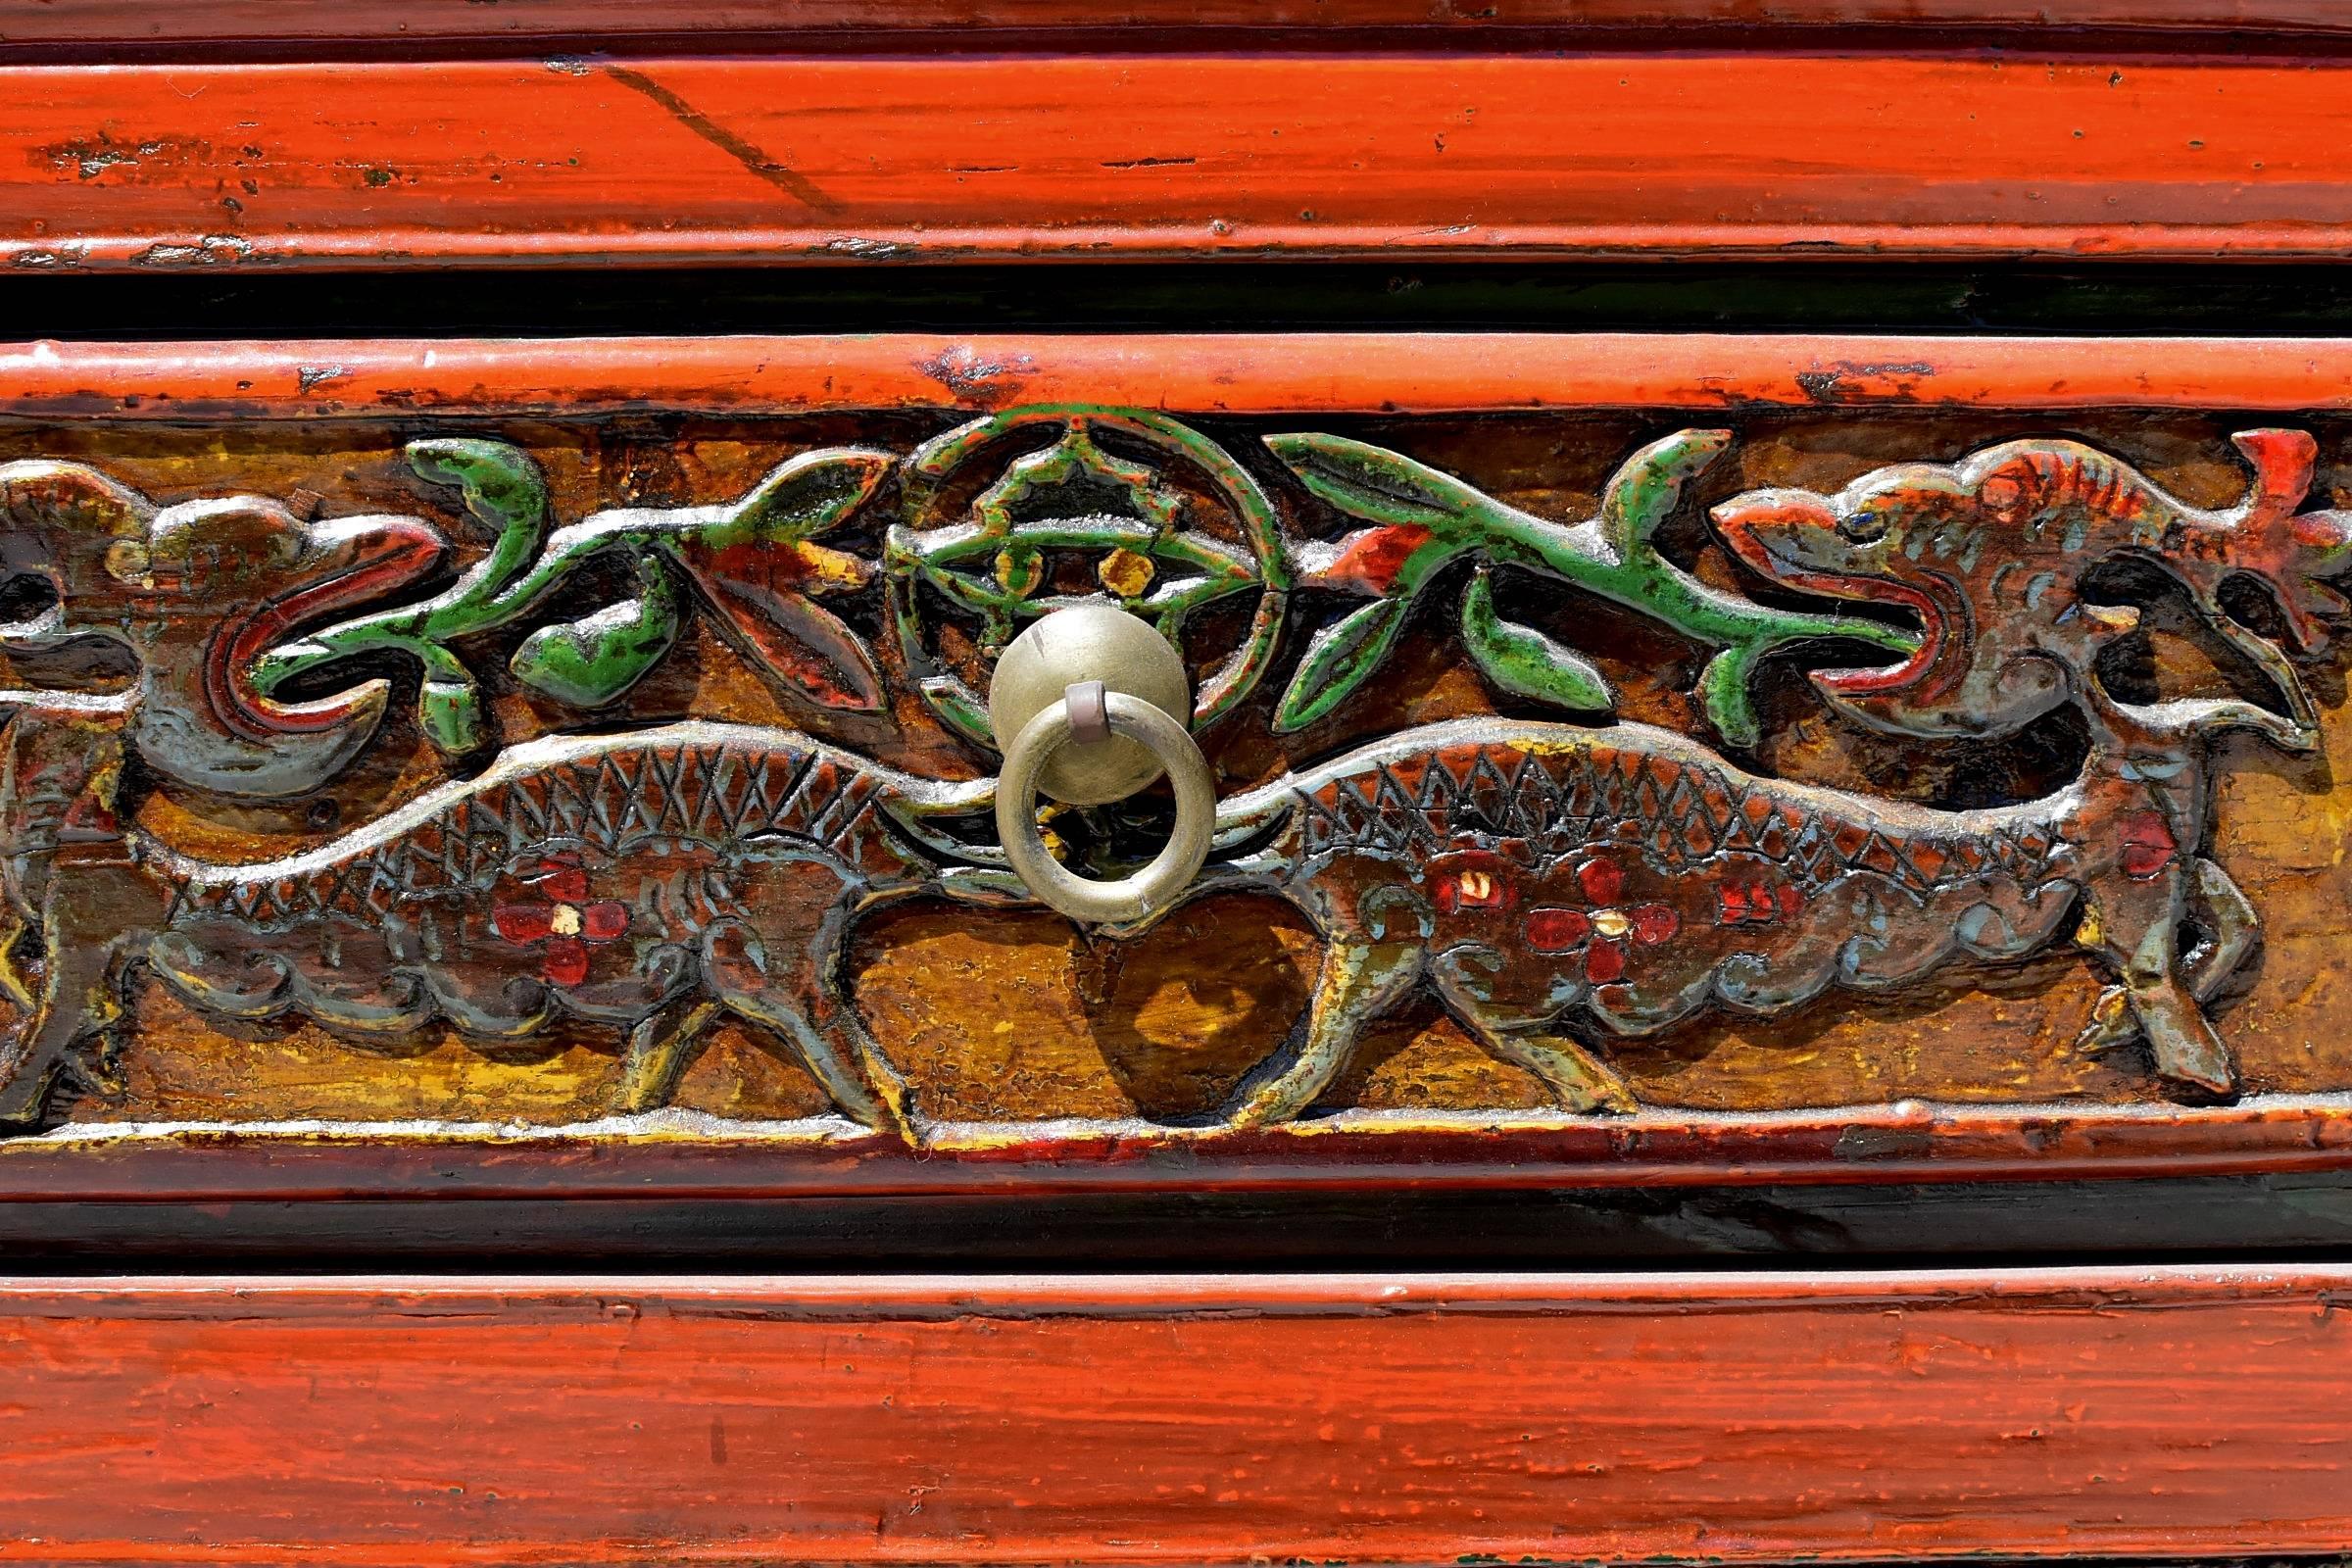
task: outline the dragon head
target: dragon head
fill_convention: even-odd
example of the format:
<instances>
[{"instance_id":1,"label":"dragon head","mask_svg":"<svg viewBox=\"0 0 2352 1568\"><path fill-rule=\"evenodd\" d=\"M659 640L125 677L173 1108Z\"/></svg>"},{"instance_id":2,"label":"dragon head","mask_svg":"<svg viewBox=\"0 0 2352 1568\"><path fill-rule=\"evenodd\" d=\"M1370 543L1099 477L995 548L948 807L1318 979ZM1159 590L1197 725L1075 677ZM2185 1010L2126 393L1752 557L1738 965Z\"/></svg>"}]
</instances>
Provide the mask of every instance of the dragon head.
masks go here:
<instances>
[{"instance_id":1,"label":"dragon head","mask_svg":"<svg viewBox=\"0 0 2352 1568\"><path fill-rule=\"evenodd\" d=\"M389 698L385 681L370 678L316 701L280 702L261 695L250 676L257 656L297 629L409 586L440 564L446 545L438 531L416 517L378 515L308 520L274 500L251 496L199 499L162 508L85 465L32 460L0 466L0 596L29 606L21 618L0 625L0 650L42 654L85 638L114 643L135 658L139 674L121 707L146 765L178 781L229 795L276 798L315 789L352 760L379 724ZM29 693L9 694L16 708L46 706Z\"/></svg>"},{"instance_id":2,"label":"dragon head","mask_svg":"<svg viewBox=\"0 0 2352 1568\"><path fill-rule=\"evenodd\" d=\"M1817 671L1812 678L1832 706L1875 727L1910 735L1989 737L2011 733L2063 704L2090 694L2100 650L2140 625L2139 608L2096 598L2099 569L2126 559L2149 564L2180 586L2201 621L2274 681L2295 732L2316 732L2316 711L2284 649L2226 604L2231 583L2258 587L2277 609L2283 639L2303 654L2325 646L2327 618L2344 606L2324 580L2352 565L2352 530L2340 513L2294 513L2312 479L2316 447L2304 432L2260 429L2233 438L2256 473L2247 497L2231 509L2203 510L2175 499L2124 463L2070 440L2016 441L1989 448L1956 465L1900 464L1871 471L1835 494L1788 488L1751 491L1719 505L1711 514L1726 545L1748 566L1779 586L1896 610L1919 621L1922 642L1907 658L1876 667Z\"/></svg>"}]
</instances>

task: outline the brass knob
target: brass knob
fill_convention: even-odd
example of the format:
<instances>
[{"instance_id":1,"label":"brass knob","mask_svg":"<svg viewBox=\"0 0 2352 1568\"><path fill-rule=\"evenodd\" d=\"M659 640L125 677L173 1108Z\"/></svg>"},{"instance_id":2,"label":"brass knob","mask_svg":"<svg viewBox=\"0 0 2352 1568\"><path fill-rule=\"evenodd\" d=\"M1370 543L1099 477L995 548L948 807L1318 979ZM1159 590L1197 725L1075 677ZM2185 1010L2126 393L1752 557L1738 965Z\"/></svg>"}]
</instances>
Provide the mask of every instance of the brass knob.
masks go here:
<instances>
[{"instance_id":1,"label":"brass knob","mask_svg":"<svg viewBox=\"0 0 2352 1568\"><path fill-rule=\"evenodd\" d=\"M1099 923L1138 919L1169 905L1190 883L1206 858L1214 816L1214 788L1208 766L1186 727L1191 708L1190 680L1174 648L1145 621L1109 606L1076 606L1041 616L999 659L990 692L990 719L1004 757L996 809L1006 859L1038 899L1075 919ZM1176 797L1176 821L1168 844L1147 868L1127 878L1101 882L1077 876L1054 858L1043 842L1035 814L1039 794L1072 805L1103 805L1144 789L1165 772Z\"/></svg>"}]
</instances>

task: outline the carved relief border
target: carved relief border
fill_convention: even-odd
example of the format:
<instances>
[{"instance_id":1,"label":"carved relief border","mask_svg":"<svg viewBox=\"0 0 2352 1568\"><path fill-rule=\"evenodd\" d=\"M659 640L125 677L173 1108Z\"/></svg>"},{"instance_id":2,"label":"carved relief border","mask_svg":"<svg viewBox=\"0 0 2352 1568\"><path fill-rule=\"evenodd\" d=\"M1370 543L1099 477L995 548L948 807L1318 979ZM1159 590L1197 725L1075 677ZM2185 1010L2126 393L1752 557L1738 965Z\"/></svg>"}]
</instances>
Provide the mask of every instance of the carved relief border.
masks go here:
<instances>
[{"instance_id":1,"label":"carved relief border","mask_svg":"<svg viewBox=\"0 0 2352 1568\"><path fill-rule=\"evenodd\" d=\"M2215 782L2259 753L2313 754L2329 738L2320 696L2352 523L2312 490L2326 453L2308 423L2352 405L2352 345L1495 338L746 341L676 344L26 349L0 362L0 394L25 430L133 432L157 417L247 431L277 419L436 420L398 446L439 514L352 511L331 494L147 493L99 461L8 453L8 568L27 583L0 644L34 661L107 646L107 668L15 693L7 796L16 1020L0 1102L31 1130L56 1093L109 1095L134 968L210 1020L318 1022L394 1052L432 1028L516 1042L567 1021L625 1038L609 1121L523 1127L493 1115L205 1123L80 1119L0 1143L29 1192L86 1179L28 1167L101 1150L190 1171L190 1144L490 1148L566 1167L618 1147L691 1189L754 1145L775 1182L900 1180L915 1148L936 1179L1153 1181L1151 1150L1181 1142L1216 1167L1378 1181L1380 1169L1589 1180L2094 1171L2338 1162L2342 1095L2247 1089L2218 1014L2261 947L2262 908L2212 849ZM1175 1117L939 1116L871 1037L844 968L857 927L899 900L1022 904L975 817L991 799L976 687L1012 629L1070 597L1110 599L1189 644L1213 621L1195 719L1206 735L1259 724L1285 764L1227 790L1200 891L1287 902L1319 955L1299 1027L1211 1105ZM2137 1102L1826 1105L1744 1111L1646 1104L1610 1056L1703 1014L1780 1015L1837 989L1885 994L1953 966L2016 964L2073 948L2098 980L2074 1049L2138 1063ZM793 443L733 491L564 511L513 420L600 416L641 376L666 416L834 416L848 440ZM2023 799L1966 805L1782 775L1769 759L1759 672L1799 654L1818 721L1879 737L1884 757L2070 725L2080 754ZM1523 506L1382 442L1264 418L1396 417L1656 413L1582 510ZM1691 505L1699 478L1772 407L1891 413L1959 408L2050 431L1938 445L1824 485L1751 485ZM1440 1008L1472 1045L1533 1078L1544 1102L1330 1113L1325 1098L1370 1028L1406 1003ZM727 1021L766 1032L823 1096L814 1115L782 1121L664 1110L708 1033ZM2231 416L2238 492L2192 502L2072 427L2142 410ZM405 724L439 769L274 858L234 853L243 808L320 799ZM1414 636L1449 639L1494 709L1356 734L1330 728ZM2135 597L2168 603L2256 689L2175 696L2114 672L2145 628ZM1549 611L1591 601L1696 651L1681 678L1637 695ZM655 725L617 706L705 661L732 661L792 722L747 721L695 686ZM885 760L843 726L888 722L941 732ZM1073 824L1072 855L1118 858L1116 824ZM798 1147L854 1155L856 1175L799 1172ZM504 736L501 710L560 716L532 739ZM1246 412L1254 442L1201 432Z\"/></svg>"}]
</instances>

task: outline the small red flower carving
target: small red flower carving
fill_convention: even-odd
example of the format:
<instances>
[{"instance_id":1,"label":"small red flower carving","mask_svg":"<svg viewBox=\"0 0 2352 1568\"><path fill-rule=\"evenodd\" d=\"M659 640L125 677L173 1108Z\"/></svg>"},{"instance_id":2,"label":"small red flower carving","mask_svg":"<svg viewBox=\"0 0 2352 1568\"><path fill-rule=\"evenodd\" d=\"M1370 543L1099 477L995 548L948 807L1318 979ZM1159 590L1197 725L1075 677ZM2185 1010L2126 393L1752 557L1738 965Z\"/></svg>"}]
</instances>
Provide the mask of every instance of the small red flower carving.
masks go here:
<instances>
[{"instance_id":1,"label":"small red flower carving","mask_svg":"<svg viewBox=\"0 0 2352 1568\"><path fill-rule=\"evenodd\" d=\"M2132 813L2124 819L2121 832L2121 865L2127 876L2134 880L2150 880L2162 874L2175 858L2179 846L2163 814L2153 811Z\"/></svg>"},{"instance_id":2,"label":"small red flower carving","mask_svg":"<svg viewBox=\"0 0 2352 1568\"><path fill-rule=\"evenodd\" d=\"M1436 907L1443 913L1450 914L1468 911L1506 911L1516 904L1518 871L1500 856L1482 851L1466 851L1438 857L1429 863Z\"/></svg>"},{"instance_id":3,"label":"small red flower carving","mask_svg":"<svg viewBox=\"0 0 2352 1568\"><path fill-rule=\"evenodd\" d=\"M1587 978L1593 984L1609 984L1624 977L1631 949L1664 944L1680 930L1680 915L1662 903L1622 906L1624 874L1614 860L1598 857L1578 867L1575 879L1592 907L1544 906L1530 909L1524 930L1531 949L1550 955L1583 950Z\"/></svg>"},{"instance_id":4,"label":"small red flower carving","mask_svg":"<svg viewBox=\"0 0 2352 1568\"><path fill-rule=\"evenodd\" d=\"M587 975L591 947L613 942L626 933L630 917L627 906L614 900L591 901L588 872L575 859L551 856L517 878L543 897L536 900L494 903L490 917L496 933L509 944L540 950L543 978L556 985L578 985Z\"/></svg>"},{"instance_id":5,"label":"small red flower carving","mask_svg":"<svg viewBox=\"0 0 2352 1568\"><path fill-rule=\"evenodd\" d=\"M1348 586L1377 596L1392 595L1416 554L1435 537L1430 528L1406 522L1358 531L1344 538L1331 564L1312 575L1318 586Z\"/></svg>"}]
</instances>

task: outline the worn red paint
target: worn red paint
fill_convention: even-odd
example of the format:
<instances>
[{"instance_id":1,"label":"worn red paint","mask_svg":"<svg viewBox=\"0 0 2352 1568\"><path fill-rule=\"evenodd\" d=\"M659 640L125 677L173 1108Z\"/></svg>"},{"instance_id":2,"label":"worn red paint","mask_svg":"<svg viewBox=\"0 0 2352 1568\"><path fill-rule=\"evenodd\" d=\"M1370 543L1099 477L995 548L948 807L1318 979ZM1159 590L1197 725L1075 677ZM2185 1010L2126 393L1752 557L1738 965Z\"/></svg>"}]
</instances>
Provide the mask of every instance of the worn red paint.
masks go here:
<instances>
[{"instance_id":1,"label":"worn red paint","mask_svg":"<svg viewBox=\"0 0 2352 1568\"><path fill-rule=\"evenodd\" d=\"M1417 524L1399 524L1363 530L1347 537L1332 564L1309 579L1316 586L1350 587L1378 597L1390 594L1412 557L1435 536L1430 529Z\"/></svg>"},{"instance_id":2,"label":"worn red paint","mask_svg":"<svg viewBox=\"0 0 2352 1568\"><path fill-rule=\"evenodd\" d=\"M1803 891L1788 883L1774 887L1759 883L1726 882L1718 888L1718 921L1723 924L1767 923L1780 919L1791 919L1802 912L1805 903Z\"/></svg>"},{"instance_id":3,"label":"worn red paint","mask_svg":"<svg viewBox=\"0 0 2352 1568\"><path fill-rule=\"evenodd\" d=\"M1592 922L1586 911L1570 907L1545 906L1531 909L1523 927L1524 940L1534 952L1549 955L1572 951L1589 938Z\"/></svg>"},{"instance_id":4,"label":"worn red paint","mask_svg":"<svg viewBox=\"0 0 2352 1568\"><path fill-rule=\"evenodd\" d=\"M1639 1561L1924 1560L1986 1555L2154 1556L2332 1550L2350 1537L2352 1318L2336 1310L2352 1269L2328 1265L1910 1272L1177 1277L12 1280L0 1285L0 1501L10 1522L0 1561L242 1563L299 1553L318 1563L1232 1563L1296 1556L1380 1566L1480 1557Z\"/></svg>"},{"instance_id":5,"label":"worn red paint","mask_svg":"<svg viewBox=\"0 0 2352 1568\"><path fill-rule=\"evenodd\" d=\"M587 59L0 68L0 256L29 271L230 270L258 263L382 267L531 262L902 261L1031 256L1733 255L1780 258L1788 250L1907 256L2335 257L2352 242L2339 192L2352 181L2352 98L2327 64L2243 53L2128 59L1718 47L1712 50L1252 54L1201 50L1031 57L1009 74L998 55Z\"/></svg>"},{"instance_id":6,"label":"worn red paint","mask_svg":"<svg viewBox=\"0 0 2352 1568\"><path fill-rule=\"evenodd\" d=\"M1042 403L1098 401L1184 415L1479 414L1588 406L1668 411L1783 407L1970 409L2052 414L2081 409L2225 409L2302 416L2352 411L2352 338L2013 337L1600 332L1279 332L1258 334L839 335L525 339L110 342L41 342L0 346L0 408L16 415L172 422L357 415L631 413L650 408L781 414L994 407L1003 400L987 381L943 382L929 367L945 356L1021 363L1018 396ZM328 382L308 379L321 362L342 371Z\"/></svg>"},{"instance_id":7,"label":"worn red paint","mask_svg":"<svg viewBox=\"0 0 2352 1568\"><path fill-rule=\"evenodd\" d=\"M2161 874L2177 856L2180 845L2162 813L2150 811L2137 813L2126 818L2121 827L2121 864L2129 877L2147 880Z\"/></svg>"}]
</instances>

